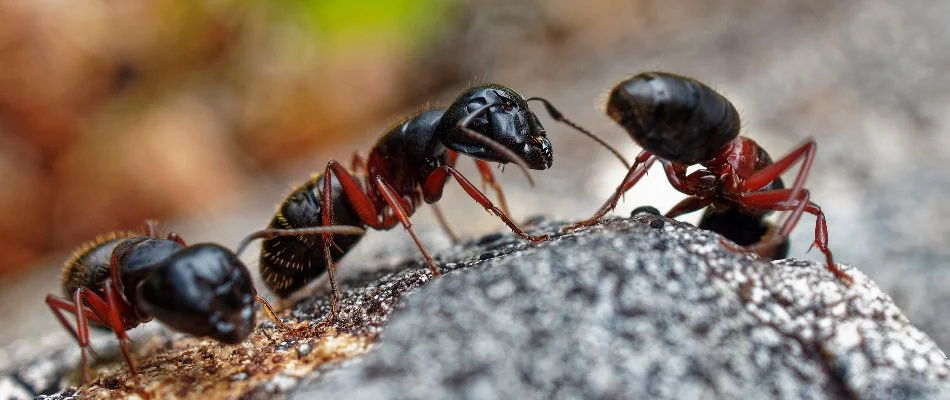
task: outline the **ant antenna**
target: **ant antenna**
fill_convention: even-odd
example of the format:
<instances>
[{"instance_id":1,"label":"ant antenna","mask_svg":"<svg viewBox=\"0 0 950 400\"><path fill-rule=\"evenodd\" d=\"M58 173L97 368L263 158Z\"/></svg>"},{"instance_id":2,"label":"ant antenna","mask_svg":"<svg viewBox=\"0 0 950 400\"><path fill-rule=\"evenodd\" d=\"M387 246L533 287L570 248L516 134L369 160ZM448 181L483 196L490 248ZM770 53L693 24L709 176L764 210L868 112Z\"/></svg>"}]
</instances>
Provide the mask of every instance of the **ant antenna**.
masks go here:
<instances>
[{"instance_id":1,"label":"ant antenna","mask_svg":"<svg viewBox=\"0 0 950 400\"><path fill-rule=\"evenodd\" d=\"M469 137L482 143L491 148L495 151L502 154L511 162L517 165L522 171L532 187L535 186L534 180L524 159L515 153L494 140L468 127L477 116L485 112L490 108L502 104L498 102L494 102L485 105L477 109L458 122L457 127Z\"/></svg>"},{"instance_id":2,"label":"ant antenna","mask_svg":"<svg viewBox=\"0 0 950 400\"><path fill-rule=\"evenodd\" d=\"M277 236L293 236L312 235L328 233L332 234L351 235L362 235L366 231L362 228L352 226L338 225L340 226L324 226L307 228L285 229L265 229L254 232L245 237L238 245L235 253L238 257L249 245L253 240Z\"/></svg>"},{"instance_id":3,"label":"ant antenna","mask_svg":"<svg viewBox=\"0 0 950 400\"><path fill-rule=\"evenodd\" d=\"M597 136L573 122L564 117L562 113L555 108L548 100L540 97L533 97L526 100L527 101L537 101L542 102L550 116L557 121L565 124L584 134L595 141L615 155L625 166L629 171L630 167L629 163L621 154L621 153Z\"/></svg>"}]
</instances>

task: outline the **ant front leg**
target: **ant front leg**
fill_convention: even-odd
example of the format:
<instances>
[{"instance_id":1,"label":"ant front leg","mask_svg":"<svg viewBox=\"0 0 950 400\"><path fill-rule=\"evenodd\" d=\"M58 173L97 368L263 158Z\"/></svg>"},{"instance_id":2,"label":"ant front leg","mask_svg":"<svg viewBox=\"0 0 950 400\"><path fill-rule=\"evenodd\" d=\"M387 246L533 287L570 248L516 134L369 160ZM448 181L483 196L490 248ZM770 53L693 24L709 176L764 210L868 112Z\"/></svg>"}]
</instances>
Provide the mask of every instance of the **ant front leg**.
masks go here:
<instances>
[{"instance_id":1,"label":"ant front leg","mask_svg":"<svg viewBox=\"0 0 950 400\"><path fill-rule=\"evenodd\" d=\"M449 237L451 242L456 245L459 241L459 237L451 228L448 223L448 221L438 204L434 202L430 202L429 204L440 226ZM450 166L455 166L458 157L458 153L454 151L446 149L444 163ZM500 191L498 196L501 196Z\"/></svg>"},{"instance_id":2,"label":"ant front leg","mask_svg":"<svg viewBox=\"0 0 950 400\"><path fill-rule=\"evenodd\" d=\"M482 177L483 184L491 188L496 193L499 207L504 214L511 215L504 195L500 186L496 180L491 170L491 166L484 160L474 159L475 163Z\"/></svg>"},{"instance_id":3,"label":"ant front leg","mask_svg":"<svg viewBox=\"0 0 950 400\"><path fill-rule=\"evenodd\" d=\"M634 163L621 183L615 191L593 216L585 220L561 228L561 233L566 233L574 231L581 228L593 225L616 207L619 201L624 194L645 175L656 159L652 154L644 150L636 158Z\"/></svg>"},{"instance_id":4,"label":"ant front leg","mask_svg":"<svg viewBox=\"0 0 950 400\"><path fill-rule=\"evenodd\" d=\"M424 198L428 201L439 198L446 182L449 176L453 176L469 196L488 211L501 219L517 236L534 243L540 243L550 239L549 235L534 236L526 233L500 209L497 207L463 175L453 168L446 165L443 165L429 174L423 185L423 189Z\"/></svg>"},{"instance_id":5,"label":"ant front leg","mask_svg":"<svg viewBox=\"0 0 950 400\"><path fill-rule=\"evenodd\" d=\"M751 175L742 185L742 191L748 193L753 192L769 184L794 165L799 159L803 159L802 164L791 187L790 195L787 199L795 199L804 188L804 184L810 172L817 149L817 143L813 137L809 137L800 145L772 164L767 166ZM791 219L790 215L786 220Z\"/></svg>"},{"instance_id":6,"label":"ant front leg","mask_svg":"<svg viewBox=\"0 0 950 400\"><path fill-rule=\"evenodd\" d=\"M818 205L810 201L810 193L807 189L800 191L797 199L790 199L793 189L779 189L774 190L741 194L738 201L742 206L764 208L777 211L792 211L791 215L786 220L776 234L760 243L764 246L770 246L785 239L797 223L804 211L816 217L815 236L812 246L818 248L826 257L826 268L834 275L848 285L852 283L852 278L839 269L834 262L833 256L828 244L827 222L824 214Z\"/></svg>"}]
</instances>

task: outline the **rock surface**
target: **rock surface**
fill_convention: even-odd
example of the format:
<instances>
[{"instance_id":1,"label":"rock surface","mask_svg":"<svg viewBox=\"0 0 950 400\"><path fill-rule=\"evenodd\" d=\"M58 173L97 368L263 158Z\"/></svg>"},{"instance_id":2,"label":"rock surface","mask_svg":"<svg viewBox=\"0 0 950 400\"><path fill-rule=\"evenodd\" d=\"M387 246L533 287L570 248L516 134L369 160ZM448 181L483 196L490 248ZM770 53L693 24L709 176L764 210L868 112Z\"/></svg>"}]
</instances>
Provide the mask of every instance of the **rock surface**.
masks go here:
<instances>
[{"instance_id":1,"label":"rock surface","mask_svg":"<svg viewBox=\"0 0 950 400\"><path fill-rule=\"evenodd\" d=\"M324 296L305 299L290 311L298 330L280 334L266 321L247 344L229 348L175 334L140 352L143 375L137 383L130 381L122 365L86 389L82 397L105 398L152 394L194 395L204 398L244 395L249 398L368 398L661 398L945 398L950 396L950 362L930 338L912 326L880 288L855 268L844 267L856 282L846 288L819 264L788 259L771 263L724 249L715 235L661 217L641 213L633 218L614 220L534 246L499 233L455 247L438 258L446 276L428 283L427 271L415 264L359 277L346 292L341 318L332 329L320 323L328 308ZM34 361L10 376L22 383L23 370L36 370ZM559 225L543 222L538 229L553 232ZM71 398L77 394L67 391L48 398ZM59 365L77 365L74 354Z\"/></svg>"}]
</instances>

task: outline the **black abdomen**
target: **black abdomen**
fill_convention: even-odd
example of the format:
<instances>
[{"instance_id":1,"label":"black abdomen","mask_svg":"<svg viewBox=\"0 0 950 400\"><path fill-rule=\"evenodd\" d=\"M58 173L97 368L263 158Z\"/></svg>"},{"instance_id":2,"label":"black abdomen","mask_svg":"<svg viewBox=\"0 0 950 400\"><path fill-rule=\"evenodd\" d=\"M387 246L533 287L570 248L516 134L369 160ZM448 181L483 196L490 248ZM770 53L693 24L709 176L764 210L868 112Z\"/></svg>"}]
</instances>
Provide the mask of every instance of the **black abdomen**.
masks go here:
<instances>
[{"instance_id":1,"label":"black abdomen","mask_svg":"<svg viewBox=\"0 0 950 400\"><path fill-rule=\"evenodd\" d=\"M260 262L260 270L263 280L270 290L281 297L286 297L326 272L327 268L321 235L308 235L306 236L285 236L268 238L263 241ZM289 229L322 226L321 194L323 179L323 175L313 178L293 191L283 202L267 227L276 229ZM333 225L365 226L345 198L342 187L337 180L333 179L331 189L331 197L333 201ZM334 235L333 239L340 252L331 246L331 255L334 262L343 257L362 237L354 235Z\"/></svg>"},{"instance_id":2,"label":"black abdomen","mask_svg":"<svg viewBox=\"0 0 950 400\"><path fill-rule=\"evenodd\" d=\"M81 245L64 265L63 274L61 280L64 297L71 300L77 288L84 287L91 289L104 298L103 282L110 276L110 264L113 251L118 244L127 239L137 236L134 232L113 232L98 237Z\"/></svg>"},{"instance_id":3,"label":"black abdomen","mask_svg":"<svg viewBox=\"0 0 950 400\"><path fill-rule=\"evenodd\" d=\"M730 101L709 87L693 79L664 72L649 72L639 74L620 82L611 92L608 98L607 113L630 133L634 140L646 150L666 160L690 165L711 159L726 144L738 137L740 125L738 113Z\"/></svg>"}]
</instances>

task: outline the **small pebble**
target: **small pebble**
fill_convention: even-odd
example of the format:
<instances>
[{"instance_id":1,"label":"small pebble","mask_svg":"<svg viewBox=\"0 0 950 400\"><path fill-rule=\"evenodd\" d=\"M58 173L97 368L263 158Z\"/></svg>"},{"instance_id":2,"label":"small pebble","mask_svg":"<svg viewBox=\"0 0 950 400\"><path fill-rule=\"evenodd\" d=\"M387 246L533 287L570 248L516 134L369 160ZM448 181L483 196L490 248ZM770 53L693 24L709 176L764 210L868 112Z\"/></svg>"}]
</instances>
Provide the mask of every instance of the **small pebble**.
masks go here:
<instances>
[{"instance_id":1,"label":"small pebble","mask_svg":"<svg viewBox=\"0 0 950 400\"><path fill-rule=\"evenodd\" d=\"M312 349L312 347L310 343L304 343L297 347L297 353L298 357L303 357L311 353Z\"/></svg>"},{"instance_id":2,"label":"small pebble","mask_svg":"<svg viewBox=\"0 0 950 400\"><path fill-rule=\"evenodd\" d=\"M661 215L658 209L652 206L646 205L645 206L641 206L634 209L631 213L631 217L641 214L646 213L656 215Z\"/></svg>"}]
</instances>

